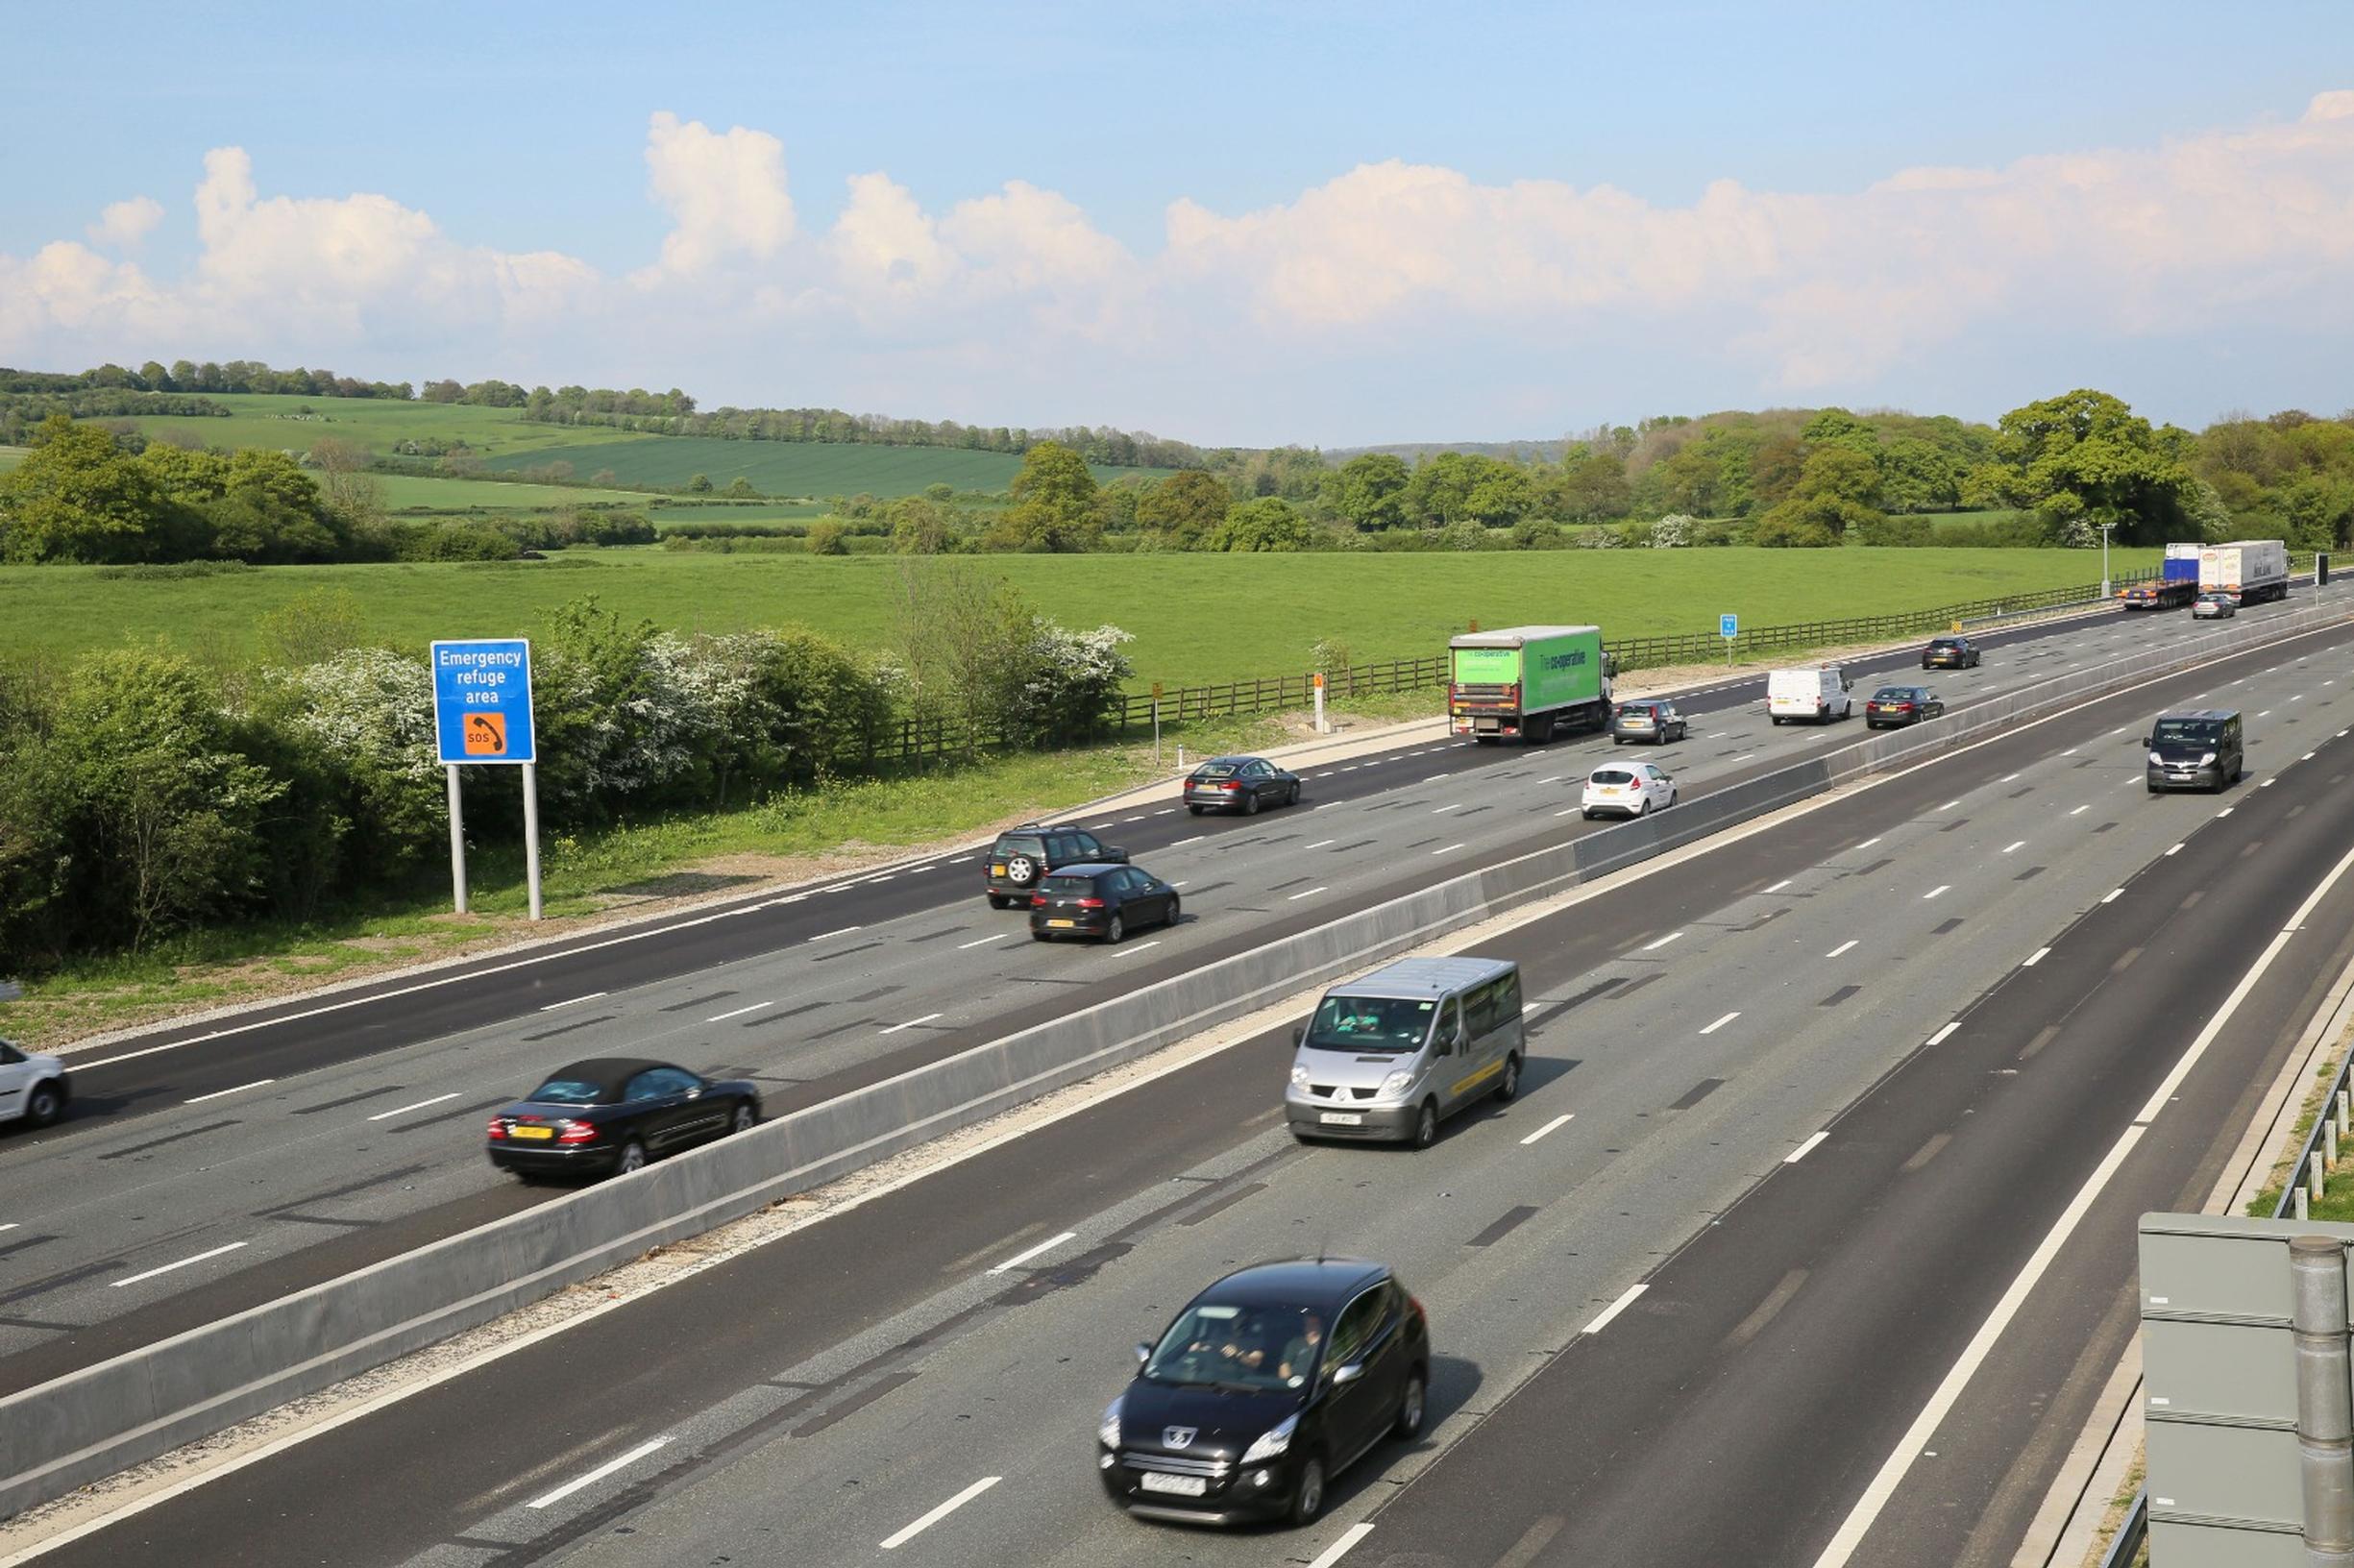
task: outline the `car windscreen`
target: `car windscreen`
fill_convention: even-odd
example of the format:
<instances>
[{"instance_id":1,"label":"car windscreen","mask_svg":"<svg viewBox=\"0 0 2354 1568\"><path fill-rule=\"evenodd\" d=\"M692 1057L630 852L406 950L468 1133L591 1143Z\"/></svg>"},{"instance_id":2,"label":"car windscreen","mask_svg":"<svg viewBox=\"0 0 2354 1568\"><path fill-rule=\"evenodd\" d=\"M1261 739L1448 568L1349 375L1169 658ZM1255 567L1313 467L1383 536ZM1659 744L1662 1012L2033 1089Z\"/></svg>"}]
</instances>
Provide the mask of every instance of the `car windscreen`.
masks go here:
<instances>
[{"instance_id":1,"label":"car windscreen","mask_svg":"<svg viewBox=\"0 0 2354 1568\"><path fill-rule=\"evenodd\" d=\"M1198 780L1219 780L1236 776L1239 770L1235 764L1213 764L1204 766L1196 770L1192 776Z\"/></svg>"},{"instance_id":2,"label":"car windscreen","mask_svg":"<svg viewBox=\"0 0 2354 1568\"><path fill-rule=\"evenodd\" d=\"M1622 769L1601 769L1591 774L1589 782L1606 785L1619 785L1633 782L1633 774Z\"/></svg>"},{"instance_id":3,"label":"car windscreen","mask_svg":"<svg viewBox=\"0 0 2354 1568\"><path fill-rule=\"evenodd\" d=\"M529 1101L541 1103L582 1105L596 1104L606 1097L606 1086L582 1079L557 1077L545 1082L527 1096Z\"/></svg>"},{"instance_id":4,"label":"car windscreen","mask_svg":"<svg viewBox=\"0 0 2354 1568\"><path fill-rule=\"evenodd\" d=\"M1043 840L1032 837L1005 837L997 841L993 852L994 856L1001 858L1014 855L1024 855L1037 859L1044 858Z\"/></svg>"},{"instance_id":5,"label":"car windscreen","mask_svg":"<svg viewBox=\"0 0 2354 1568\"><path fill-rule=\"evenodd\" d=\"M1936 639L1929 646L1932 650L1941 651L1956 650L1961 645L1952 639Z\"/></svg>"},{"instance_id":6,"label":"car windscreen","mask_svg":"<svg viewBox=\"0 0 2354 1568\"><path fill-rule=\"evenodd\" d=\"M1428 1032L1436 1002L1403 998L1328 996L1321 1002L1305 1038L1305 1044L1312 1048L1366 1054L1394 1054L1418 1049Z\"/></svg>"},{"instance_id":7,"label":"car windscreen","mask_svg":"<svg viewBox=\"0 0 2354 1568\"><path fill-rule=\"evenodd\" d=\"M1141 1375L1149 1380L1172 1384L1230 1387L1249 1392L1301 1387L1312 1373L1320 1339L1302 1313L1279 1308L1198 1303L1180 1315L1147 1360Z\"/></svg>"},{"instance_id":8,"label":"car windscreen","mask_svg":"<svg viewBox=\"0 0 2354 1568\"><path fill-rule=\"evenodd\" d=\"M2161 719L2152 731L2152 743L2157 746L2214 746L2219 738L2221 726L2218 722L2173 719Z\"/></svg>"},{"instance_id":9,"label":"car windscreen","mask_svg":"<svg viewBox=\"0 0 2354 1568\"><path fill-rule=\"evenodd\" d=\"M1629 702L1621 705L1619 711L1622 716L1643 718L1652 717L1655 710L1654 704L1647 702Z\"/></svg>"},{"instance_id":10,"label":"car windscreen","mask_svg":"<svg viewBox=\"0 0 2354 1568\"><path fill-rule=\"evenodd\" d=\"M1093 878L1089 876L1052 875L1042 879L1040 885L1042 892L1048 894L1063 895L1091 895L1095 891Z\"/></svg>"},{"instance_id":11,"label":"car windscreen","mask_svg":"<svg viewBox=\"0 0 2354 1568\"><path fill-rule=\"evenodd\" d=\"M1911 700L1914 694L1912 688L1893 687L1882 688L1875 694L1873 700L1900 702Z\"/></svg>"}]
</instances>

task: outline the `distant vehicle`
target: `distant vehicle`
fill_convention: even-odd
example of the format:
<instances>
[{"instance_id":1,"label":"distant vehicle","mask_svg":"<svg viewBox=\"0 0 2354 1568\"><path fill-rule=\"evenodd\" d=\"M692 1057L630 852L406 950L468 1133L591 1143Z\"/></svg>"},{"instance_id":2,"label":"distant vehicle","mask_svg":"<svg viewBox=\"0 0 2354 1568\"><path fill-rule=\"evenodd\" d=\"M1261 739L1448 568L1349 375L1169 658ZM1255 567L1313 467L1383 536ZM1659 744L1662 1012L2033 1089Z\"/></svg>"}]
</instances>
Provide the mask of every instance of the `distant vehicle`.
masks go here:
<instances>
[{"instance_id":1,"label":"distant vehicle","mask_svg":"<svg viewBox=\"0 0 2354 1568\"><path fill-rule=\"evenodd\" d=\"M1308 1023L1294 1029L1294 1057L1285 1099L1286 1117L1295 1138L1402 1141L1423 1149L1436 1141L1440 1120L1489 1096L1508 1102L1517 1095L1525 1051L1522 983L1517 967L1508 961L1466 958L1403 959L1328 991Z\"/></svg>"},{"instance_id":2,"label":"distant vehicle","mask_svg":"<svg viewBox=\"0 0 2354 1568\"><path fill-rule=\"evenodd\" d=\"M2236 596L2220 591L2199 595L2191 607L2194 619L2235 618L2238 604Z\"/></svg>"},{"instance_id":3,"label":"distant vehicle","mask_svg":"<svg viewBox=\"0 0 2354 1568\"><path fill-rule=\"evenodd\" d=\"M2285 545L2281 540L2248 540L2205 547L2200 553L2198 581L2201 592L2230 592L2240 606L2287 598L2289 574Z\"/></svg>"},{"instance_id":4,"label":"distant vehicle","mask_svg":"<svg viewBox=\"0 0 2354 1568\"><path fill-rule=\"evenodd\" d=\"M1688 722L1670 700L1662 698L1641 698L1619 702L1610 725L1610 734L1614 745L1639 741L1659 744L1683 740L1687 735Z\"/></svg>"},{"instance_id":5,"label":"distant vehicle","mask_svg":"<svg viewBox=\"0 0 2354 1568\"><path fill-rule=\"evenodd\" d=\"M1203 762L1188 776L1181 793L1189 813L1197 816L1208 810L1235 811L1250 816L1265 806L1297 804L1301 791L1300 777L1259 756L1219 756Z\"/></svg>"},{"instance_id":6,"label":"distant vehicle","mask_svg":"<svg viewBox=\"0 0 2354 1568\"><path fill-rule=\"evenodd\" d=\"M2196 543L2168 543L2158 580L2136 583L2120 590L2117 597L2125 609L2138 610L2173 608L2192 603L2199 591L2199 562L2203 547Z\"/></svg>"},{"instance_id":7,"label":"distant vehicle","mask_svg":"<svg viewBox=\"0 0 2354 1568\"><path fill-rule=\"evenodd\" d=\"M1001 909L1028 903L1042 877L1060 867L1086 864L1125 864L1129 858L1127 850L1109 846L1085 830L1033 823L999 834L985 863L986 886L991 906Z\"/></svg>"},{"instance_id":8,"label":"distant vehicle","mask_svg":"<svg viewBox=\"0 0 2354 1568\"><path fill-rule=\"evenodd\" d=\"M54 1125L64 1114L70 1098L70 1080L61 1060L54 1056L27 1053L6 1040L0 1040L0 1123L20 1120L37 1129Z\"/></svg>"},{"instance_id":9,"label":"distant vehicle","mask_svg":"<svg viewBox=\"0 0 2354 1568\"><path fill-rule=\"evenodd\" d=\"M1548 742L1557 730L1605 727L1610 719L1615 658L1604 649L1599 627L1545 625L1459 635L1450 641L1449 710L1453 731L1485 743L1516 738L1532 743Z\"/></svg>"},{"instance_id":10,"label":"distant vehicle","mask_svg":"<svg viewBox=\"0 0 2354 1568\"><path fill-rule=\"evenodd\" d=\"M1180 915L1178 891L1138 867L1119 865L1080 865L1062 868L1044 876L1031 901L1030 928L1034 939L1043 941L1066 936L1096 937L1110 943L1118 943L1127 932L1149 923L1175 925Z\"/></svg>"},{"instance_id":11,"label":"distant vehicle","mask_svg":"<svg viewBox=\"0 0 2354 1568\"><path fill-rule=\"evenodd\" d=\"M1883 686L1875 693L1866 707L1866 723L1872 728L1903 726L1943 715L1946 705L1933 692L1922 686Z\"/></svg>"},{"instance_id":12,"label":"distant vehicle","mask_svg":"<svg viewBox=\"0 0 2354 1568\"><path fill-rule=\"evenodd\" d=\"M1791 722L1828 723L1850 717L1852 708L1851 682L1840 665L1830 664L1772 671L1768 677L1768 712L1774 725Z\"/></svg>"},{"instance_id":13,"label":"distant vehicle","mask_svg":"<svg viewBox=\"0 0 2354 1568\"><path fill-rule=\"evenodd\" d=\"M1957 669L1974 668L1982 665L1982 649L1966 636L1939 636L1931 640L1922 654L1922 669L1926 670L1936 668Z\"/></svg>"},{"instance_id":14,"label":"distant vehicle","mask_svg":"<svg viewBox=\"0 0 2354 1568\"><path fill-rule=\"evenodd\" d=\"M1638 818L1677 804L1677 788L1672 777L1652 763L1606 765L1593 771L1585 781L1582 796L1582 816L1589 821L1603 814Z\"/></svg>"},{"instance_id":15,"label":"distant vehicle","mask_svg":"<svg viewBox=\"0 0 2354 1568\"><path fill-rule=\"evenodd\" d=\"M1096 1471L1109 1498L1139 1516L1195 1525L1274 1520L1303 1528L1321 1515L1333 1480L1388 1435L1411 1442L1423 1430L1432 1345L1426 1312L1385 1265L1367 1261L1320 1259L1259 1264L1224 1277L1189 1302L1155 1343L1137 1345L1140 1369L1098 1419Z\"/></svg>"},{"instance_id":16,"label":"distant vehicle","mask_svg":"<svg viewBox=\"0 0 2354 1568\"><path fill-rule=\"evenodd\" d=\"M552 1073L526 1097L492 1115L485 1130L490 1164L530 1181L543 1177L597 1173L630 1174L654 1159L722 1136L748 1131L760 1120L761 1103L756 1086L747 1081L714 1081L672 1064L630 1058L601 1058L576 1062Z\"/></svg>"},{"instance_id":17,"label":"distant vehicle","mask_svg":"<svg viewBox=\"0 0 2354 1568\"><path fill-rule=\"evenodd\" d=\"M2148 794L2178 789L2205 789L2218 794L2244 776L2244 723L2238 710L2203 709L2170 712L2159 716L2145 743L2148 749L2146 777Z\"/></svg>"}]
</instances>

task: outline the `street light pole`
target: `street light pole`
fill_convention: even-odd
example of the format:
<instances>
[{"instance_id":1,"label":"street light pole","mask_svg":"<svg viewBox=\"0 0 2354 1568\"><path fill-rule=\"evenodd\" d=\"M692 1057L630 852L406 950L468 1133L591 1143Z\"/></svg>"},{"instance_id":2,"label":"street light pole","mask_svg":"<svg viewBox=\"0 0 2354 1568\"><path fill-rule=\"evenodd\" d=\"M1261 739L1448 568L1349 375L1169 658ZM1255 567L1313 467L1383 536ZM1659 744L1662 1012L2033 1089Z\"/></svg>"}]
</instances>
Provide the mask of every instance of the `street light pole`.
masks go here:
<instances>
[{"instance_id":1,"label":"street light pole","mask_svg":"<svg viewBox=\"0 0 2354 1568\"><path fill-rule=\"evenodd\" d=\"M2105 600L2111 597L2112 589L2109 555L2110 533L2117 525L2113 523L2098 525L2102 539L2103 564L2103 575L2101 586L2101 598Z\"/></svg>"}]
</instances>

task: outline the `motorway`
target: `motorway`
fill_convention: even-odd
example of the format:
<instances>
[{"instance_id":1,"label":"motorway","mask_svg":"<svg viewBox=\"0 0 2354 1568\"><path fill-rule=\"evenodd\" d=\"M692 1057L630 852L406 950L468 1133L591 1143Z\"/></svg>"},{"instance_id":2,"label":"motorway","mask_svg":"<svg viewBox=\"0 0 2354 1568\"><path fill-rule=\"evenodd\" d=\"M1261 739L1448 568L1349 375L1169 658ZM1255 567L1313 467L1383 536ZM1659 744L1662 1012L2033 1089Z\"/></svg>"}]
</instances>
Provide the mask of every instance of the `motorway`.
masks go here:
<instances>
[{"instance_id":1,"label":"motorway","mask_svg":"<svg viewBox=\"0 0 2354 1568\"><path fill-rule=\"evenodd\" d=\"M2319 985L2345 961L2354 883L2331 883L2259 985L2179 1073L2186 1046L2354 843L2354 628L2340 628L2159 682L1955 753L1525 922L1475 949L1521 961L1531 992L1532 1059L1519 1102L1459 1122L1428 1153L1295 1146L1277 1118L1288 1038L1273 1030L61 1546L53 1563L405 1563L1334 1562L1388 1566L1815 1561L1998 1300L2097 1168L2105 1180L2067 1247L1928 1438L1857 1563L2002 1563L2091 1399L2078 1355L2115 1349L2131 1276L2132 1214L2201 1197ZM1127 1521L1101 1500L1089 1464L1094 1416L1133 1365L1126 1354L1203 1283L1241 1262L1327 1248L1389 1260L1432 1312L1433 1428L1413 1452L1384 1449L1345 1478L1327 1522L1302 1534L1192 1532ZM2205 699L2248 714L2249 779L2224 797L2144 796L2138 735L2157 708Z\"/></svg>"},{"instance_id":2,"label":"motorway","mask_svg":"<svg viewBox=\"0 0 2354 1568\"><path fill-rule=\"evenodd\" d=\"M73 1057L77 1115L46 1135L0 1139L0 1393L17 1390L552 1197L495 1175L479 1155L483 1117L565 1062L600 1054L647 1054L761 1083L771 1115L806 1105L1453 874L1591 830L1576 810L1578 781L1613 747L1593 736L1533 750L1444 743L1312 771L1303 805L1241 820L1146 808L1090 823L1184 891L1184 922L1110 948L1028 942L1024 913L990 910L969 852L660 923L649 934L586 938L541 956L498 960L202 1028L167 1030ZM1930 683L1957 706L2191 632L2188 618L2118 615L1990 638L1986 666L1929 677L1891 655L1857 666L1858 699L1886 673ZM1773 727L1761 711L1762 680L1751 676L1683 699L1696 720L1690 740L1655 752L1691 796L1861 737L1862 724ZM2268 617L2253 611L2226 628L2252 638Z\"/></svg>"}]
</instances>

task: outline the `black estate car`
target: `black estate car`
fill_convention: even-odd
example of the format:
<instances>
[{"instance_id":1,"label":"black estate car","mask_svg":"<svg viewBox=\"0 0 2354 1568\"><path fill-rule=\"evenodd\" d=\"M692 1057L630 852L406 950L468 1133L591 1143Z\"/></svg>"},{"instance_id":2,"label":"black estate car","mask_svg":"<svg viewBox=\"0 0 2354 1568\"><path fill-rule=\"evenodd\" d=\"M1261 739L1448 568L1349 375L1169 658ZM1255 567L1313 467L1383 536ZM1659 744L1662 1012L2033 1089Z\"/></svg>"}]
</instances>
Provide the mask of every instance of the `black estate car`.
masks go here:
<instances>
[{"instance_id":1,"label":"black estate car","mask_svg":"<svg viewBox=\"0 0 2354 1568\"><path fill-rule=\"evenodd\" d=\"M1938 636L1928 643L1922 655L1922 669L1926 670L1936 668L1959 669L1978 667L1982 662L1982 649L1968 638L1959 636Z\"/></svg>"},{"instance_id":2,"label":"black estate car","mask_svg":"<svg viewBox=\"0 0 2354 1568\"><path fill-rule=\"evenodd\" d=\"M1138 867L1119 865L1079 865L1046 874L1031 901L1030 926L1033 939L1043 941L1066 936L1096 937L1116 944L1126 933L1148 923L1176 924L1181 910L1178 891Z\"/></svg>"},{"instance_id":3,"label":"black estate car","mask_svg":"<svg viewBox=\"0 0 2354 1568\"><path fill-rule=\"evenodd\" d=\"M635 1171L654 1158L757 1125L762 1108L756 1086L747 1081L714 1081L674 1065L640 1059L601 1058L578 1062L554 1071L524 1099L496 1113L487 1123L487 1152L492 1164L528 1181L544 1176Z\"/></svg>"},{"instance_id":4,"label":"black estate car","mask_svg":"<svg viewBox=\"0 0 2354 1568\"><path fill-rule=\"evenodd\" d=\"M1056 869L1077 865L1124 864L1129 858L1126 850L1105 845L1091 833L1072 827L1053 827L1032 823L999 834L985 863L986 886L991 906L1002 909L1028 902L1037 890L1041 878Z\"/></svg>"},{"instance_id":5,"label":"black estate car","mask_svg":"<svg viewBox=\"0 0 2354 1568\"><path fill-rule=\"evenodd\" d=\"M1912 686L1884 686L1876 692L1866 706L1865 714L1868 727L1874 728L1908 725L1944 714L1944 702L1926 688Z\"/></svg>"},{"instance_id":6,"label":"black estate car","mask_svg":"<svg viewBox=\"0 0 2354 1568\"><path fill-rule=\"evenodd\" d=\"M1236 755L1211 758L1194 769L1183 785L1182 797L1190 814L1199 815L1206 810L1225 810L1253 815L1264 806L1296 804L1301 795L1301 778L1262 757Z\"/></svg>"},{"instance_id":7,"label":"black estate car","mask_svg":"<svg viewBox=\"0 0 2354 1568\"><path fill-rule=\"evenodd\" d=\"M1192 1523L1232 1523L1263 1518L1304 1527L1320 1515L1333 1479L1386 1436L1415 1439L1424 1423L1431 1353L1427 1315L1385 1265L1360 1260L1323 1259L1263 1263L1228 1275L1196 1296L1155 1343L1137 1346L1141 1369L1099 1419L1096 1463L1109 1497L1140 1516Z\"/></svg>"}]
</instances>

